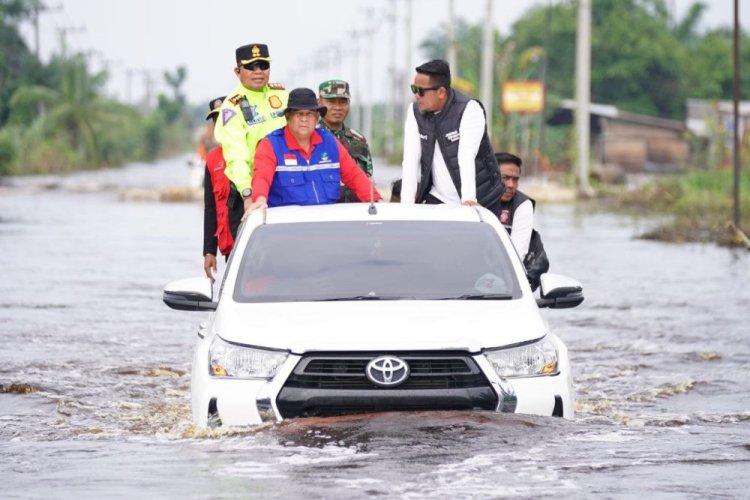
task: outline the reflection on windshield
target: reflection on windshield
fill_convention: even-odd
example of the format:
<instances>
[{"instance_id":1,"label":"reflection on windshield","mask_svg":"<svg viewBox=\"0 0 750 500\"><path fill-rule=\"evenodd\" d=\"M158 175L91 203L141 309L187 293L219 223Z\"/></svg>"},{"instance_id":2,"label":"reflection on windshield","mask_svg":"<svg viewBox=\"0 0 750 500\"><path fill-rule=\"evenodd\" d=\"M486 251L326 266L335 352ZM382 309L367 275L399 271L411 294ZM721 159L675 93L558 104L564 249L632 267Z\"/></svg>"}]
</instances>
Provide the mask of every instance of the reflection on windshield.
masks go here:
<instances>
[{"instance_id":1,"label":"reflection on windshield","mask_svg":"<svg viewBox=\"0 0 750 500\"><path fill-rule=\"evenodd\" d=\"M322 300L475 299L482 298L499 300L520 297L520 289L509 258L491 225L472 222L397 221L379 222L352 221L262 225L255 230L243 255L233 298L239 302L315 301Z\"/></svg>"}]
</instances>

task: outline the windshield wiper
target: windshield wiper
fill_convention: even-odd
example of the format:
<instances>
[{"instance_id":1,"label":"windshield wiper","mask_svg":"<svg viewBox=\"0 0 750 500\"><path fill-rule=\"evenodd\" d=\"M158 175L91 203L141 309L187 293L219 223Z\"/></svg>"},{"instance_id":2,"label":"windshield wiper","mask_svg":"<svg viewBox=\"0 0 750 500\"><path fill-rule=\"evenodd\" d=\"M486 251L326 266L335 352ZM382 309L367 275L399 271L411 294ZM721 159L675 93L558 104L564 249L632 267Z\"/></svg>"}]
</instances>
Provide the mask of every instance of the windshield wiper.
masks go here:
<instances>
[{"instance_id":1,"label":"windshield wiper","mask_svg":"<svg viewBox=\"0 0 750 500\"><path fill-rule=\"evenodd\" d=\"M323 299L319 299L316 301L359 301L382 300L401 300L406 298L399 296L388 296L366 295L355 295L357 296L337 297Z\"/></svg>"},{"instance_id":2,"label":"windshield wiper","mask_svg":"<svg viewBox=\"0 0 750 500\"><path fill-rule=\"evenodd\" d=\"M509 294L492 293L486 294L466 294L458 296L450 297L443 297L436 300L510 300L514 297Z\"/></svg>"}]
</instances>

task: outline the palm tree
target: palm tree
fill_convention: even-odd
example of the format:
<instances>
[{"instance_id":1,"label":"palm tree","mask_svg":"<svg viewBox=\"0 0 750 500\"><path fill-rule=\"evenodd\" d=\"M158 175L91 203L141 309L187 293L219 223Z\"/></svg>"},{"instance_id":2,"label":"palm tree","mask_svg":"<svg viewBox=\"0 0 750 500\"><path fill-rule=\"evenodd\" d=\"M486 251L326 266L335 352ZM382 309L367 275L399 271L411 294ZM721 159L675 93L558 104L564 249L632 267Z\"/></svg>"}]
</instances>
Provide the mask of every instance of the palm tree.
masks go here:
<instances>
[{"instance_id":1,"label":"palm tree","mask_svg":"<svg viewBox=\"0 0 750 500\"><path fill-rule=\"evenodd\" d=\"M29 139L58 140L68 144L81 162L85 165L95 165L100 162L102 155L98 141L98 133L118 118L112 103L100 97L102 88L108 78L104 71L89 76L84 55L76 55L69 59L52 61L49 69L57 76L57 89L38 85L21 87L16 91L11 99L11 123L27 127Z\"/></svg>"}]
</instances>

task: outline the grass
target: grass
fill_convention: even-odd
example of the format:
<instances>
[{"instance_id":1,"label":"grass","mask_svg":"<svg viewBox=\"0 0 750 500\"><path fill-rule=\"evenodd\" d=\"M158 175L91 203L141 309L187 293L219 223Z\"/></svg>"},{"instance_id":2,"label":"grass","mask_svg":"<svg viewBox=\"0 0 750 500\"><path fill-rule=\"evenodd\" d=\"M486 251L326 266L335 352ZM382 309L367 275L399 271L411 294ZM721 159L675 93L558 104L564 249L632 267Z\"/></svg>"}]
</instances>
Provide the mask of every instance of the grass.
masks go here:
<instances>
[{"instance_id":1,"label":"grass","mask_svg":"<svg viewBox=\"0 0 750 500\"><path fill-rule=\"evenodd\" d=\"M671 215L671 220L641 236L646 239L677 242L712 242L728 246L738 246L744 244L727 226L733 219L734 208L733 193L733 172L728 170L717 171L691 171L677 177L673 176L660 178L635 190L618 190L607 188L602 190L606 203L617 210L641 213L647 211L651 213ZM740 226L746 234L750 233L750 169L746 168L741 174L740 193Z\"/></svg>"}]
</instances>

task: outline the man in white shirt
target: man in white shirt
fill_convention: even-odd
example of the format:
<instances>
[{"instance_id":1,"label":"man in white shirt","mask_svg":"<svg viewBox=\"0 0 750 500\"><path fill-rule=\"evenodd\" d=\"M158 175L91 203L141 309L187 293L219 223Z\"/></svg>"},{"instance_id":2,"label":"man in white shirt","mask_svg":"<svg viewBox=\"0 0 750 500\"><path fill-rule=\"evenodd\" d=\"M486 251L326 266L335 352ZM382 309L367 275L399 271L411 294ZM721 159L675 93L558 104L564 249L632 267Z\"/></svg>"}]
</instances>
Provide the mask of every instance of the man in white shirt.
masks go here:
<instances>
[{"instance_id":1,"label":"man in white shirt","mask_svg":"<svg viewBox=\"0 0 750 500\"><path fill-rule=\"evenodd\" d=\"M497 206L503 187L487 132L487 125L483 107L480 102L450 87L451 81L449 66L444 60L433 60L419 66L411 89L415 96L415 103L411 104L406 114L404 137L403 170L401 192L401 203L446 203L470 205L480 204L488 208Z\"/></svg>"},{"instance_id":2,"label":"man in white shirt","mask_svg":"<svg viewBox=\"0 0 750 500\"><path fill-rule=\"evenodd\" d=\"M499 170L505 189L500 198L500 205L496 214L508 232L512 241L522 261L524 260L529 250L529 246L532 233L535 201L518 190L522 166L522 159L510 153L502 152L495 154Z\"/></svg>"}]
</instances>

